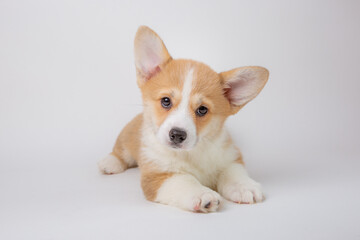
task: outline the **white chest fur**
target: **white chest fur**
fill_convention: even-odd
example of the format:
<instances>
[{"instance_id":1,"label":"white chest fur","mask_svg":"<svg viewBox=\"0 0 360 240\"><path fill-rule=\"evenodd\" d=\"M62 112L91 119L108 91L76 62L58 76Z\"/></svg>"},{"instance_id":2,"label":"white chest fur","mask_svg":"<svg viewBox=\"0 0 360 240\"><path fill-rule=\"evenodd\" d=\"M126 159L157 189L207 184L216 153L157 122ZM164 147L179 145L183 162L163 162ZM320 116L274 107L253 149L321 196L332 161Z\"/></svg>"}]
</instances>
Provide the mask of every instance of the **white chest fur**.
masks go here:
<instances>
[{"instance_id":1,"label":"white chest fur","mask_svg":"<svg viewBox=\"0 0 360 240\"><path fill-rule=\"evenodd\" d=\"M209 187L215 187L219 173L235 160L237 159L238 153L235 147L228 142L228 134L224 129L221 133L214 141L204 140L199 141L195 148L189 151L172 149L159 143L157 139L150 129L144 128L142 142L143 146L142 151L143 160L152 163L161 171L177 173L185 173L190 174L197 178L200 183Z\"/></svg>"}]
</instances>

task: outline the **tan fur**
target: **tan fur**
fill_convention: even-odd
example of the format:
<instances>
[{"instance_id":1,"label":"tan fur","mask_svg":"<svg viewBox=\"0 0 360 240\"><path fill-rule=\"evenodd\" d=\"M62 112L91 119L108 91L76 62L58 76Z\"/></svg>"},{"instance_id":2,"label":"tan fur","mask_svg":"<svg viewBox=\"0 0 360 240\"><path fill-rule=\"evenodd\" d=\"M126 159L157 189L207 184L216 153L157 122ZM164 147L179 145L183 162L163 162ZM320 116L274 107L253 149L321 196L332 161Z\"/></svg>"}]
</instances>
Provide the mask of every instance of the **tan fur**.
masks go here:
<instances>
[{"instance_id":1,"label":"tan fur","mask_svg":"<svg viewBox=\"0 0 360 240\"><path fill-rule=\"evenodd\" d=\"M203 127L208 123L212 116L216 116L222 118L224 120L232 113L230 104L224 95L224 86L221 77L209 67L204 64L190 60L177 59L179 60L172 60L163 66L163 70L151 78L147 83L142 85L140 88L143 94L143 100L145 104L150 106L155 112L156 119L156 123L159 127L172 110L175 109L181 100L181 92L183 88L183 80L188 69L194 69L194 77L196 80L192 96L191 111L199 133ZM166 110L161 106L160 101L162 97L170 97L172 101L173 105L170 110ZM206 106L210 112L203 117L197 117L195 114L196 109L202 105ZM193 98L194 94L197 97Z\"/></svg>"},{"instance_id":2,"label":"tan fur","mask_svg":"<svg viewBox=\"0 0 360 240\"><path fill-rule=\"evenodd\" d=\"M240 151L239 152L239 156L237 160L235 162L239 163L243 165L244 165L244 163L242 155Z\"/></svg>"},{"instance_id":3,"label":"tan fur","mask_svg":"<svg viewBox=\"0 0 360 240\"><path fill-rule=\"evenodd\" d=\"M164 172L150 171L142 170L141 179L141 185L145 196L148 200L153 201L154 201L157 195L158 190L166 179L170 178L173 174L174 173Z\"/></svg>"},{"instance_id":4,"label":"tan fur","mask_svg":"<svg viewBox=\"0 0 360 240\"><path fill-rule=\"evenodd\" d=\"M152 166L141 161L140 153L141 143L141 132L143 120L143 114L138 114L134 119L127 124L118 137L113 150L112 154L114 155L126 166L125 169L131 167L141 166L141 185L145 196L148 200L152 201L155 199L157 191L164 181L168 178L172 176L172 173L168 173L158 172L155 167ZM127 158L130 156L124 156L123 151L128 151L131 158Z\"/></svg>"},{"instance_id":5,"label":"tan fur","mask_svg":"<svg viewBox=\"0 0 360 240\"><path fill-rule=\"evenodd\" d=\"M114 155L126 164L126 168L133 167L137 166L137 162L139 158L141 142L141 131L143 119L143 114L138 114L132 121L127 124L118 137L116 142L113 148L112 154ZM130 154L124 154L124 151L126 151Z\"/></svg>"}]
</instances>

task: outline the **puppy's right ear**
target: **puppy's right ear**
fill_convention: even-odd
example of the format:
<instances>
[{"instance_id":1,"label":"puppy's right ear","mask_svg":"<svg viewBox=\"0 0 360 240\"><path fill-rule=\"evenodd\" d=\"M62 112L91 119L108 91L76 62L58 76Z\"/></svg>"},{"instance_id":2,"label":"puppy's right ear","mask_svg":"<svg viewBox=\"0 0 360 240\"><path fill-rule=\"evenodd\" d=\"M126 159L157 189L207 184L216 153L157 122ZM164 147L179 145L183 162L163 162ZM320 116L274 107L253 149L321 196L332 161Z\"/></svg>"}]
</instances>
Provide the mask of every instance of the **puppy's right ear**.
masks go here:
<instances>
[{"instance_id":1,"label":"puppy's right ear","mask_svg":"<svg viewBox=\"0 0 360 240\"><path fill-rule=\"evenodd\" d=\"M145 26L140 26L136 34L134 42L135 65L137 70L138 82L140 85L142 84L160 72L165 65L167 63L172 59L168 52L163 42L159 36L155 32L149 28Z\"/></svg>"}]
</instances>

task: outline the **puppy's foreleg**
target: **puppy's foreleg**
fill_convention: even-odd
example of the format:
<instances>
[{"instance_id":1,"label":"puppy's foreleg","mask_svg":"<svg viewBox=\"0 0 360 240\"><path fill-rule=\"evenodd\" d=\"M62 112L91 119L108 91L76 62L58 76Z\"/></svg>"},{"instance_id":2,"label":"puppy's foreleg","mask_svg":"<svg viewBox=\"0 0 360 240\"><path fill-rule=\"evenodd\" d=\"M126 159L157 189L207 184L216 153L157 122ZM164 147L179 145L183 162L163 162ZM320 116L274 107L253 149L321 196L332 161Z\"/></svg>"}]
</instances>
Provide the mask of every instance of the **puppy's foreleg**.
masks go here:
<instances>
[{"instance_id":1,"label":"puppy's foreleg","mask_svg":"<svg viewBox=\"0 0 360 240\"><path fill-rule=\"evenodd\" d=\"M261 185L249 177L247 172L242 163L234 162L229 165L220 175L217 187L220 194L225 198L231 201L238 203L250 203L261 202L263 199L263 195Z\"/></svg>"},{"instance_id":2,"label":"puppy's foreleg","mask_svg":"<svg viewBox=\"0 0 360 240\"><path fill-rule=\"evenodd\" d=\"M200 184L200 183L196 178L191 175L183 174L171 174L167 173L166 179L160 179L165 177L163 173L161 174L148 174L142 177L142 186L145 194L148 199L157 202L178 207L186 210L198 212L213 212L217 210L221 201L221 196L216 192Z\"/></svg>"}]
</instances>

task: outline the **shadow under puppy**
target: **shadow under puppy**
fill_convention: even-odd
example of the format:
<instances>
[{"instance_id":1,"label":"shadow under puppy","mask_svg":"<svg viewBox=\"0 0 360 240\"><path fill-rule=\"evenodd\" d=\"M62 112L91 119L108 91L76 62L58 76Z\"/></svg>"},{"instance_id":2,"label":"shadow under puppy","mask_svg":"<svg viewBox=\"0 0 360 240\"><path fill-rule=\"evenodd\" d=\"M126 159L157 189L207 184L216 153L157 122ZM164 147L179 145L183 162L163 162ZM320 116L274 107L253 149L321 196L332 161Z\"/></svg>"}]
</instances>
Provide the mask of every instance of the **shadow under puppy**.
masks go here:
<instances>
[{"instance_id":1,"label":"shadow under puppy","mask_svg":"<svg viewBox=\"0 0 360 240\"><path fill-rule=\"evenodd\" d=\"M141 173L141 185L145 196L148 200L178 207L186 210L198 212L212 212L217 210L223 197L237 203L253 203L263 201L263 195L260 185L249 177L244 167L240 151L234 144L224 126L227 117L236 113L247 103L258 95L267 81L269 73L264 67L241 67L225 72L217 73L205 64L193 60L173 59L169 54L163 42L157 34L146 26L140 26L136 34L134 44L135 60L137 75L137 83L142 93L144 109L142 113L137 116L123 129L118 138L111 154L98 163L100 170L106 174L120 173L130 167L139 166Z\"/></svg>"}]
</instances>

